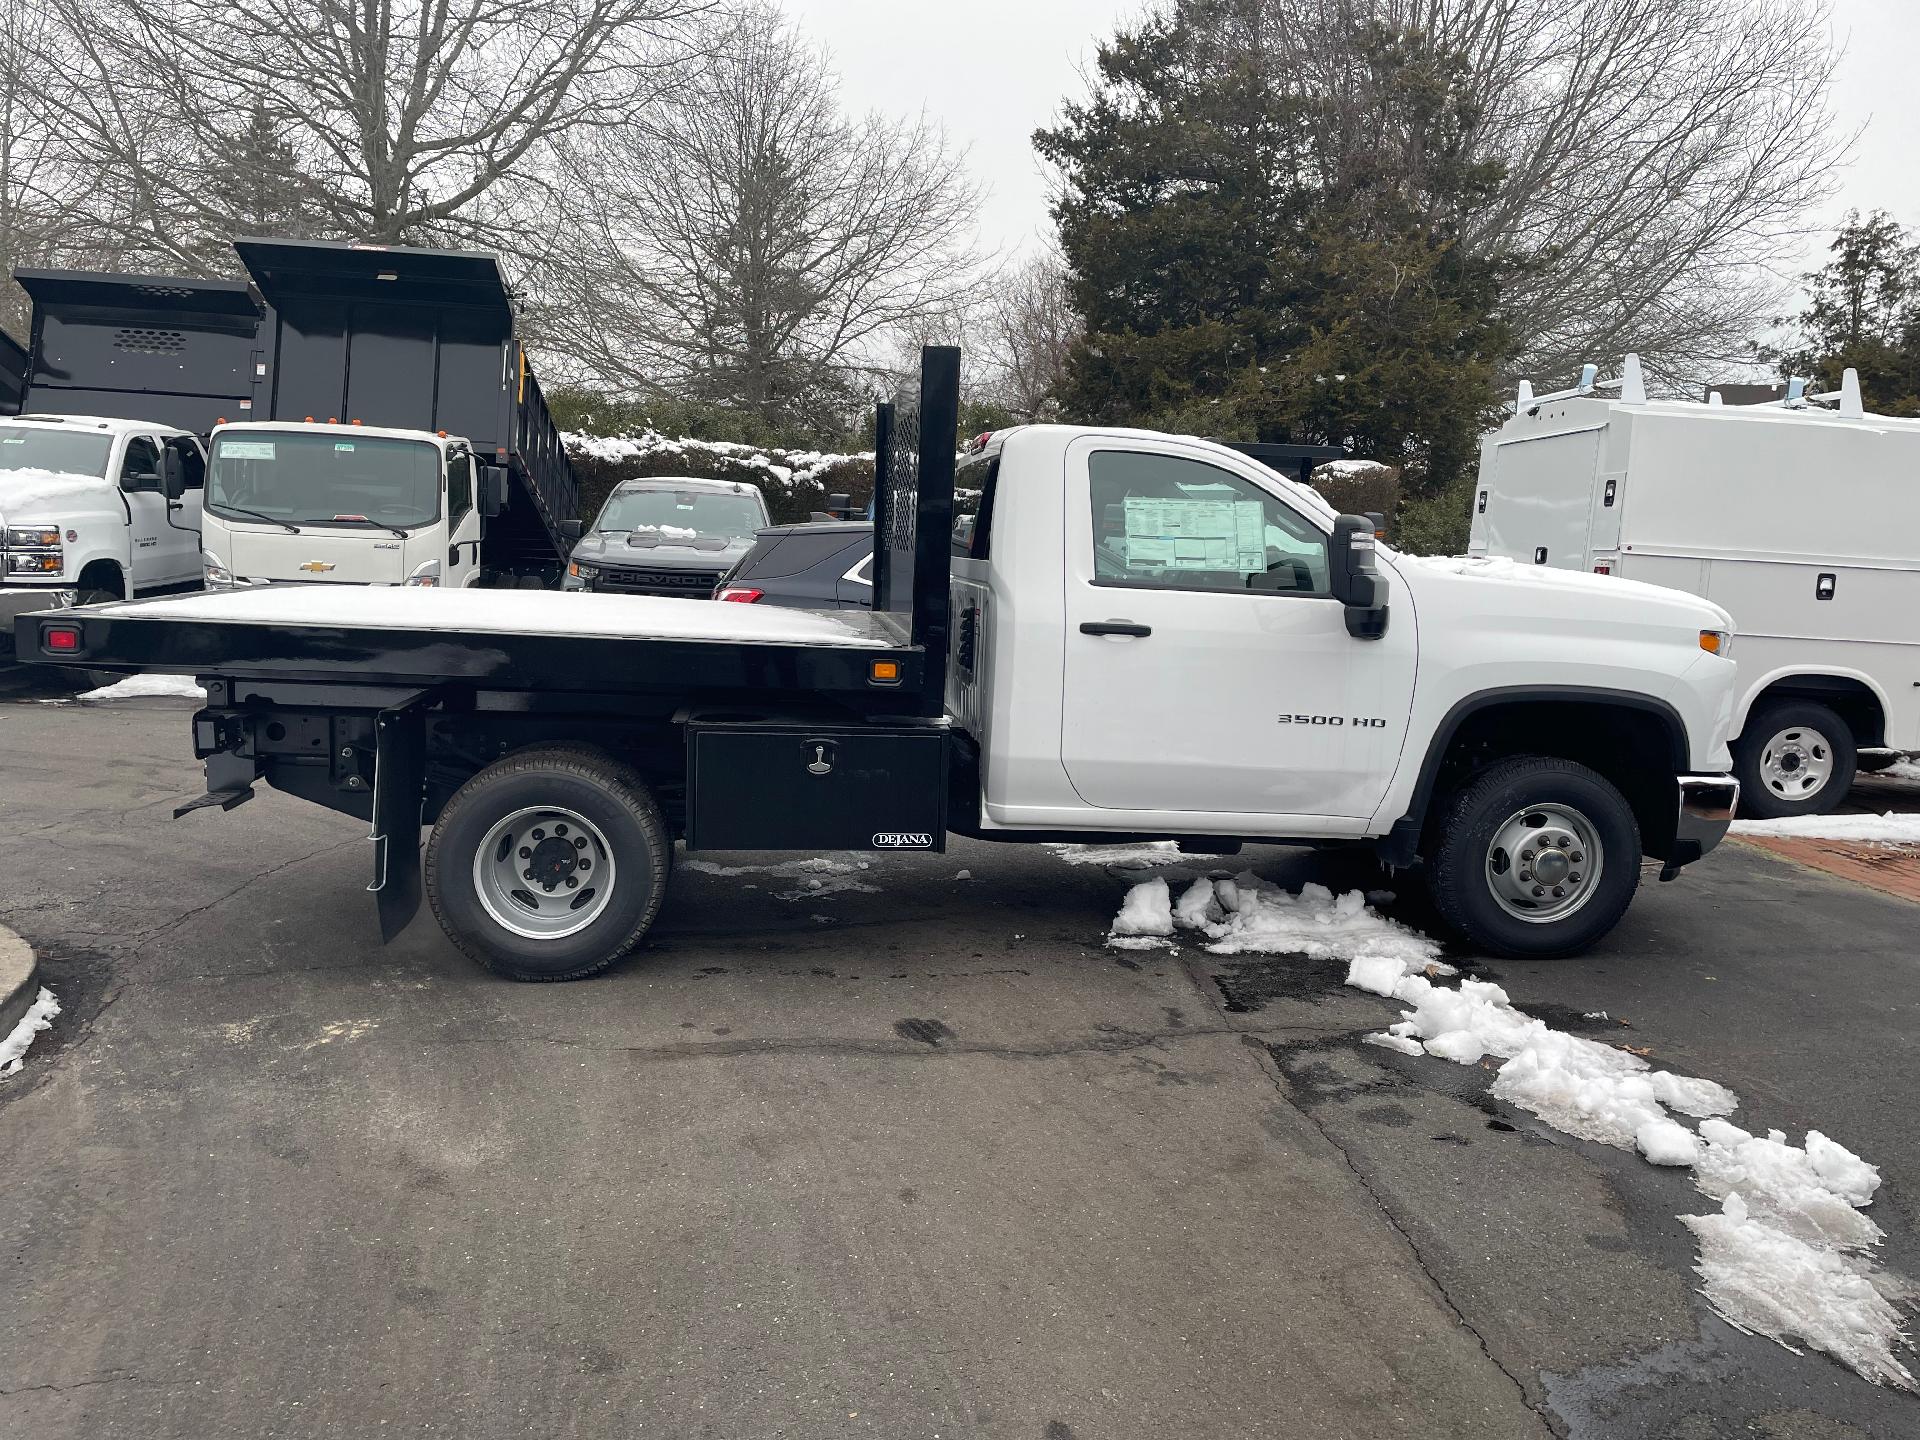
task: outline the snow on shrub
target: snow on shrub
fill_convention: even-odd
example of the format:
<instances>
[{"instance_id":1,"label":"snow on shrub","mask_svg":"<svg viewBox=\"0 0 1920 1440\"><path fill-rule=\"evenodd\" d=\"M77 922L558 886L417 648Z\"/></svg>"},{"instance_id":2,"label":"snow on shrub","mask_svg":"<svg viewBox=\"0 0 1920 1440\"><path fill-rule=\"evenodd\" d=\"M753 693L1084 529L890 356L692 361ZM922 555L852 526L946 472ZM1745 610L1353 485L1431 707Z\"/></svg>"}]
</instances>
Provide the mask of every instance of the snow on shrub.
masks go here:
<instances>
[{"instance_id":1,"label":"snow on shrub","mask_svg":"<svg viewBox=\"0 0 1920 1440\"><path fill-rule=\"evenodd\" d=\"M845 493L862 513L872 492L874 469L872 452L848 454L758 446L736 442L675 438L649 430L630 437L606 437L575 432L563 435L570 462L581 488L581 517L590 523L616 484L624 480L660 476L716 479L747 483L761 489L775 524L799 523L825 507L829 494Z\"/></svg>"}]
</instances>

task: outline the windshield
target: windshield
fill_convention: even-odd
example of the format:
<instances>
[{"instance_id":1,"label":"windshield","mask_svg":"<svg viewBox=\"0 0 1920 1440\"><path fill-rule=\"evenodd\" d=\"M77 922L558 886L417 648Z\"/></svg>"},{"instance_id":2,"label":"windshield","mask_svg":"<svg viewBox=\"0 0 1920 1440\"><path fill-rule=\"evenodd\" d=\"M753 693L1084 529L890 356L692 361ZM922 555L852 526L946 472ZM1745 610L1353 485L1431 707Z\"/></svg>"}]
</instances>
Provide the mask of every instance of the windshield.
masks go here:
<instances>
[{"instance_id":1,"label":"windshield","mask_svg":"<svg viewBox=\"0 0 1920 1440\"><path fill-rule=\"evenodd\" d=\"M602 532L657 532L663 540L715 537L751 538L755 531L768 523L764 506L754 494L662 489L615 493L604 506L594 528Z\"/></svg>"},{"instance_id":2,"label":"windshield","mask_svg":"<svg viewBox=\"0 0 1920 1440\"><path fill-rule=\"evenodd\" d=\"M417 527L438 519L441 473L439 448L427 442L376 437L276 432L267 434L222 433L214 439L205 505L214 512L227 511L242 519L265 518L294 524Z\"/></svg>"},{"instance_id":3,"label":"windshield","mask_svg":"<svg viewBox=\"0 0 1920 1440\"><path fill-rule=\"evenodd\" d=\"M105 478L112 438L106 434L75 432L19 426L0 426L0 471L41 470Z\"/></svg>"}]
</instances>

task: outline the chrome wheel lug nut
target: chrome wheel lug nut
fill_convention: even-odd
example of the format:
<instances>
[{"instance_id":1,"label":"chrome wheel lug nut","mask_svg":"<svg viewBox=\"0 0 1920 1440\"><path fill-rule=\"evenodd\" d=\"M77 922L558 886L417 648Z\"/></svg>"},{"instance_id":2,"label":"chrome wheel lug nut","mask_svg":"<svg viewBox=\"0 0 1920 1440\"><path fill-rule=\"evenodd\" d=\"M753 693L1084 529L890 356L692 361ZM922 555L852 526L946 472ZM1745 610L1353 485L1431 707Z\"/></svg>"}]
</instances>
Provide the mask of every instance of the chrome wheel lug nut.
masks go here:
<instances>
[{"instance_id":1,"label":"chrome wheel lug nut","mask_svg":"<svg viewBox=\"0 0 1920 1440\"><path fill-rule=\"evenodd\" d=\"M535 828L532 832L532 840L539 841L545 838L545 833L543 829L539 828Z\"/></svg>"},{"instance_id":2,"label":"chrome wheel lug nut","mask_svg":"<svg viewBox=\"0 0 1920 1440\"><path fill-rule=\"evenodd\" d=\"M1568 878L1570 883L1578 883L1581 879L1579 872L1572 872Z\"/></svg>"},{"instance_id":3,"label":"chrome wheel lug nut","mask_svg":"<svg viewBox=\"0 0 1920 1440\"><path fill-rule=\"evenodd\" d=\"M554 831L555 836L565 836L567 832L567 826L563 823L555 824Z\"/></svg>"},{"instance_id":4,"label":"chrome wheel lug nut","mask_svg":"<svg viewBox=\"0 0 1920 1440\"><path fill-rule=\"evenodd\" d=\"M1571 861L1575 863L1584 863L1584 857L1583 853L1575 851L1570 856Z\"/></svg>"},{"instance_id":5,"label":"chrome wheel lug nut","mask_svg":"<svg viewBox=\"0 0 1920 1440\"><path fill-rule=\"evenodd\" d=\"M530 859L532 853L530 847L523 846L518 849L518 858L525 859Z\"/></svg>"},{"instance_id":6,"label":"chrome wheel lug nut","mask_svg":"<svg viewBox=\"0 0 1920 1440\"><path fill-rule=\"evenodd\" d=\"M544 883L544 890L550 893L556 888L553 882L549 881Z\"/></svg>"},{"instance_id":7,"label":"chrome wheel lug nut","mask_svg":"<svg viewBox=\"0 0 1920 1440\"><path fill-rule=\"evenodd\" d=\"M1535 852L1531 850L1523 850L1521 858L1523 862L1531 862L1535 857Z\"/></svg>"},{"instance_id":8,"label":"chrome wheel lug nut","mask_svg":"<svg viewBox=\"0 0 1920 1440\"><path fill-rule=\"evenodd\" d=\"M587 846L587 839L583 836L575 837L573 842L576 849L585 849Z\"/></svg>"},{"instance_id":9,"label":"chrome wheel lug nut","mask_svg":"<svg viewBox=\"0 0 1920 1440\"><path fill-rule=\"evenodd\" d=\"M1543 896L1545 892L1543 887L1536 885L1533 887L1532 894L1536 897Z\"/></svg>"},{"instance_id":10,"label":"chrome wheel lug nut","mask_svg":"<svg viewBox=\"0 0 1920 1440\"><path fill-rule=\"evenodd\" d=\"M1559 886L1554 886L1552 893L1555 898L1564 898L1565 894L1564 888Z\"/></svg>"},{"instance_id":11,"label":"chrome wheel lug nut","mask_svg":"<svg viewBox=\"0 0 1920 1440\"><path fill-rule=\"evenodd\" d=\"M568 876L565 883L568 889L577 888L579 882L577 876Z\"/></svg>"},{"instance_id":12,"label":"chrome wheel lug nut","mask_svg":"<svg viewBox=\"0 0 1920 1440\"><path fill-rule=\"evenodd\" d=\"M577 863L578 869L584 872L591 868L591 861L585 858L581 858Z\"/></svg>"},{"instance_id":13,"label":"chrome wheel lug nut","mask_svg":"<svg viewBox=\"0 0 1920 1440\"><path fill-rule=\"evenodd\" d=\"M531 866L523 871L523 877L530 881L534 879L534 873Z\"/></svg>"}]
</instances>

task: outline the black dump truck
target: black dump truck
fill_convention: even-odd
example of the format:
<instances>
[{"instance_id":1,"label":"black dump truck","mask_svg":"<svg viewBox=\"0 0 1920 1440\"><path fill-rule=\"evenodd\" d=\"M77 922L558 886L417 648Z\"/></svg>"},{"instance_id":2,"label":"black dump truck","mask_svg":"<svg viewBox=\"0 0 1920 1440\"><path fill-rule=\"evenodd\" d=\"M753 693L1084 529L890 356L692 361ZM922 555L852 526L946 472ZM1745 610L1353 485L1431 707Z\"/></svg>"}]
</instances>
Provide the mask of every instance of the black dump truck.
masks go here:
<instances>
[{"instance_id":1,"label":"black dump truck","mask_svg":"<svg viewBox=\"0 0 1920 1440\"><path fill-rule=\"evenodd\" d=\"M473 544L488 575L556 585L578 524L578 486L515 327L511 296L496 259L485 253L269 239L239 239L234 244L248 281L27 269L15 274L34 304L18 408L22 412L152 420L207 435L224 425L338 425L459 437L483 472L476 486L484 521ZM311 507L254 505L255 520L219 503L224 487L244 496L325 484L323 476L262 477L261 454L272 438L248 434L230 469L210 475L206 526L232 545L208 542L216 571L234 573L226 549L246 547L248 526L282 530L312 520ZM265 573L260 579L319 579L325 576Z\"/></svg>"}]
</instances>

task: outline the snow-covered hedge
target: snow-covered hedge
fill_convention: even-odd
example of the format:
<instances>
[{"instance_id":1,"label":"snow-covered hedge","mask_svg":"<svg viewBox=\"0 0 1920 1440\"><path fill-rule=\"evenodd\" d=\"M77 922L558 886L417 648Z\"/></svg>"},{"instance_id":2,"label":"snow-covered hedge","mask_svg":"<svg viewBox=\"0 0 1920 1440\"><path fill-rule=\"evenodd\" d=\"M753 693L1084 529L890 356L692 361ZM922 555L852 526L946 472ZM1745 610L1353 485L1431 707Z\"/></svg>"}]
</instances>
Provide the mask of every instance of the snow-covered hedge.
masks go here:
<instances>
[{"instance_id":1,"label":"snow-covered hedge","mask_svg":"<svg viewBox=\"0 0 1920 1440\"><path fill-rule=\"evenodd\" d=\"M825 509L827 495L845 493L863 511L871 494L874 472L873 453L841 454L754 446L735 442L673 438L650 431L619 439L572 432L564 436L572 468L581 484L581 517L589 524L615 485L630 478L679 476L740 481L760 487L776 524L804 521L813 511Z\"/></svg>"}]
</instances>

